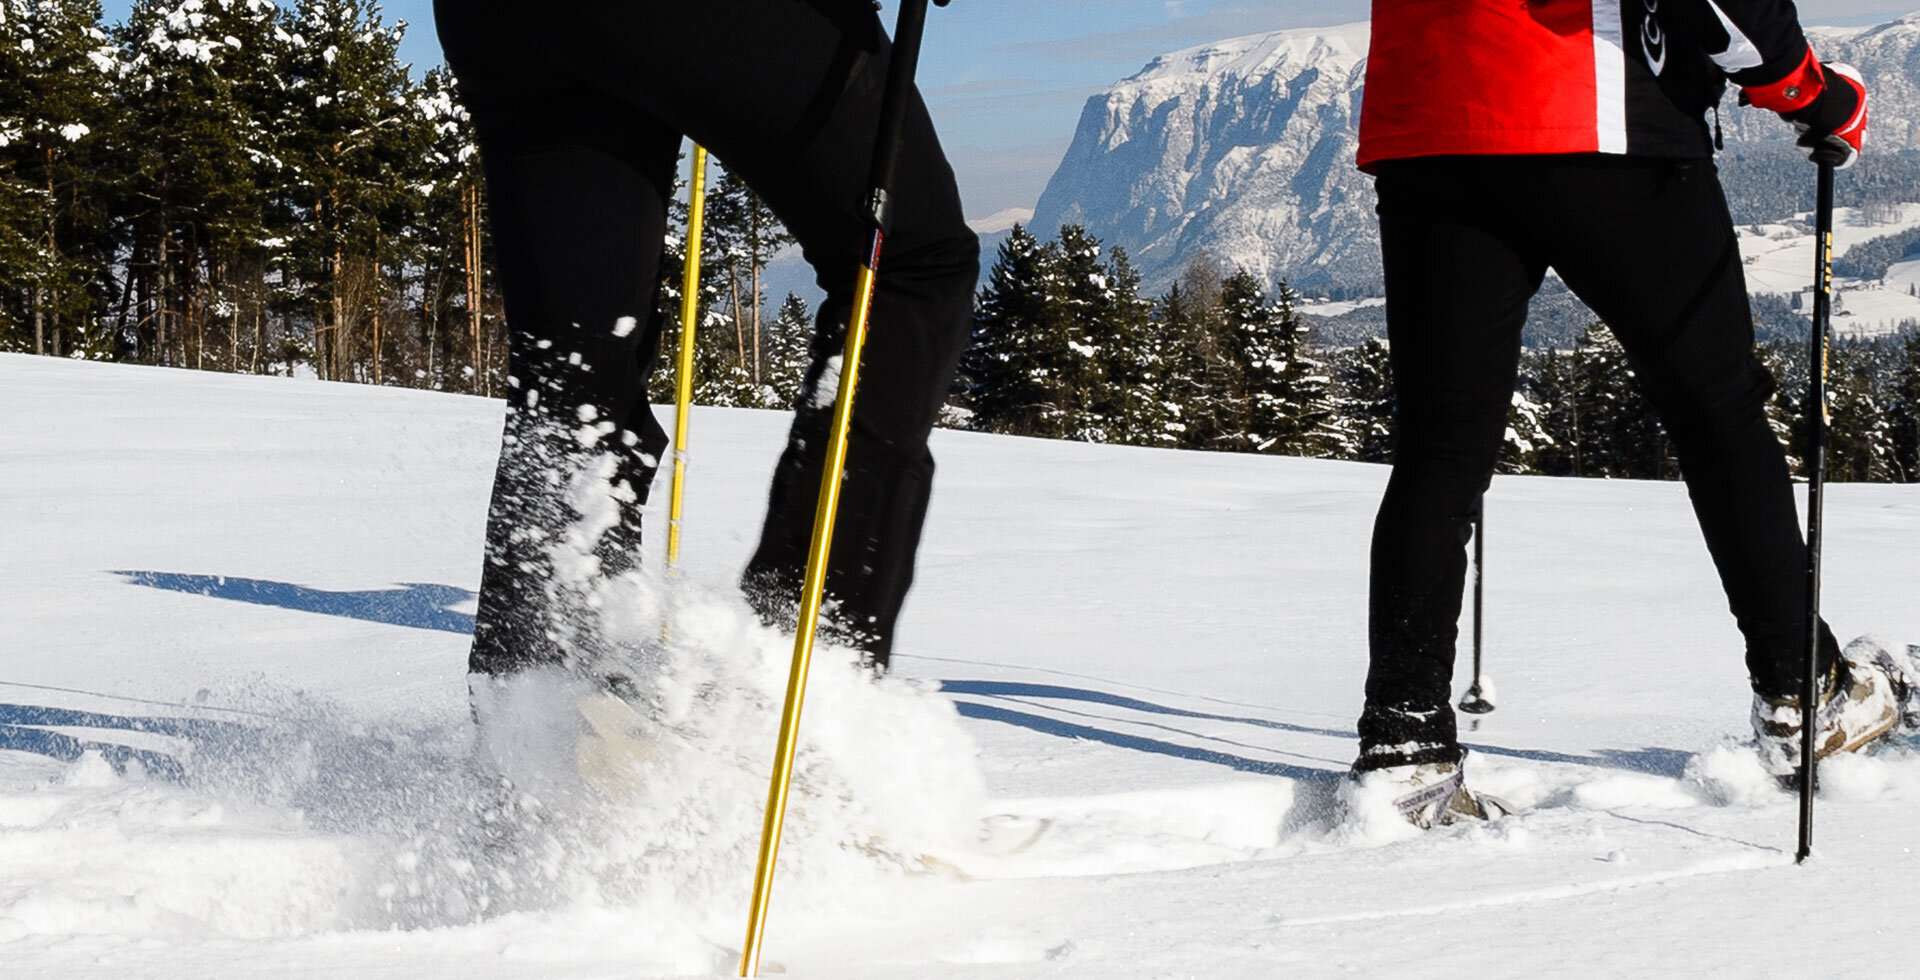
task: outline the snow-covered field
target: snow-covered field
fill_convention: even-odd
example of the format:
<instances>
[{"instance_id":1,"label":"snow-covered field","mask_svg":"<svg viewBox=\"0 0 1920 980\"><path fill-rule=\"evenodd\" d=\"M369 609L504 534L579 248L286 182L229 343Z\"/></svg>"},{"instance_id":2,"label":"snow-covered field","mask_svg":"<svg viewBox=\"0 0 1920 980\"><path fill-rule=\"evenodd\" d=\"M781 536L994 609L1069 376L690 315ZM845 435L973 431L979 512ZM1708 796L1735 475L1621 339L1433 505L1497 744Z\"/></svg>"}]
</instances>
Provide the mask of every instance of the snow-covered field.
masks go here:
<instances>
[{"instance_id":1,"label":"snow-covered field","mask_svg":"<svg viewBox=\"0 0 1920 980\"><path fill-rule=\"evenodd\" d=\"M1496 824L1419 833L1391 821L1341 820L1331 799L1352 752L1364 668L1365 541L1385 468L1360 464L1127 449L940 432L936 498L894 680L867 684L829 653L816 664L797 791L765 956L805 977L1908 976L1920 963L1920 760L1904 750L1827 767L1814 862L1792 866L1793 801L1761 779L1737 741L1748 723L1739 644L1679 484L1500 478L1489 497L1487 656L1501 705L1472 732L1474 782L1530 809ZM667 608L675 637L652 679L699 746L666 756L637 798L602 804L562 796L505 857L475 846L464 655L499 405L426 392L0 357L0 959L9 978L587 978L730 973L740 939L786 642L751 623L727 589L752 540L784 420L777 414L703 409L694 418L686 576L674 590L634 580L608 595L607 628L644 637ZM1839 485L1830 492L1826 605L1837 630L1920 640L1920 487Z\"/></svg>"},{"instance_id":2,"label":"snow-covered field","mask_svg":"<svg viewBox=\"0 0 1920 980\"><path fill-rule=\"evenodd\" d=\"M1750 292L1802 297L1808 303L1814 264L1813 216L1810 212L1795 216L1795 222L1738 226L1738 238ZM1881 336L1920 321L1920 296L1915 296L1916 263L1898 263L1880 280L1837 279L1833 328L1838 335L1858 337ZM1834 217L1834 254L1837 259L1856 244L1920 227L1920 203L1895 205L1892 213L1870 222L1860 208L1836 207Z\"/></svg>"}]
</instances>

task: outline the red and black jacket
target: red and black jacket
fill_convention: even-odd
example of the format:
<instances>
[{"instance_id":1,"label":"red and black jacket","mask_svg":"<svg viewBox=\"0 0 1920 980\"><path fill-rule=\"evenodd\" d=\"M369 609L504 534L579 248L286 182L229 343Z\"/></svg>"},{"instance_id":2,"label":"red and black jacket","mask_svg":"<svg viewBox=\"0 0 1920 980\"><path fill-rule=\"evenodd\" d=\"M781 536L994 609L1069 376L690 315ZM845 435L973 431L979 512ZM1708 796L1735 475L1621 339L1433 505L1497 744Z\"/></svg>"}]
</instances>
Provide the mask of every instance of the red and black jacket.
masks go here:
<instances>
[{"instance_id":1,"label":"red and black jacket","mask_svg":"<svg viewBox=\"0 0 1920 980\"><path fill-rule=\"evenodd\" d=\"M1366 170L1379 161L1419 156L1599 153L1668 157L1705 157L1713 152L1706 114L1719 102L1728 81L1742 87L1756 106L1783 112L1809 104L1823 84L1791 0L1373 0L1372 39L1361 115L1359 165Z\"/></svg>"}]
</instances>

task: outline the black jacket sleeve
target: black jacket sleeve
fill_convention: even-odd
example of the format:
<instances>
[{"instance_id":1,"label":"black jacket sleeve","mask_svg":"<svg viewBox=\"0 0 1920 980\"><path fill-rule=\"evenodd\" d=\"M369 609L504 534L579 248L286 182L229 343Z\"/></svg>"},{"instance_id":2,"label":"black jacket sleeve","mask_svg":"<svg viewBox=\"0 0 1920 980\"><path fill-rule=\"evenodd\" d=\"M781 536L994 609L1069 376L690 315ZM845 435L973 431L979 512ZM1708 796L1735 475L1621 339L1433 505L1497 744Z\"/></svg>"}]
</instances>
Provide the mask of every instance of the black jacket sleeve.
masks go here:
<instances>
[{"instance_id":1,"label":"black jacket sleeve","mask_svg":"<svg viewBox=\"0 0 1920 980\"><path fill-rule=\"evenodd\" d=\"M1792 0L1679 0L1691 8L1687 13L1701 48L1734 84L1747 88L1772 85L1797 72L1806 60L1809 47Z\"/></svg>"}]
</instances>

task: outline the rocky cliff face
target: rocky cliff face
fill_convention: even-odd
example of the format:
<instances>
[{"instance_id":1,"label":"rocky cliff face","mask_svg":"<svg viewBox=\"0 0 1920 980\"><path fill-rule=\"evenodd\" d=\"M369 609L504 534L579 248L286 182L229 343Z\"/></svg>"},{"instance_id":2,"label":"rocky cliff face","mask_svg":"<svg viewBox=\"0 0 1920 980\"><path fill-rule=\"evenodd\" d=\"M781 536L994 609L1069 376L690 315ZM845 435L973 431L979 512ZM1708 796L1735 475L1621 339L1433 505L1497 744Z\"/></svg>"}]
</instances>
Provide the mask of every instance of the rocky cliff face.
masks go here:
<instances>
[{"instance_id":1,"label":"rocky cliff face","mask_svg":"<svg viewBox=\"0 0 1920 980\"><path fill-rule=\"evenodd\" d=\"M1202 250L1268 278L1284 277L1307 295L1366 295L1378 292L1377 229L1369 180L1353 167L1369 29L1365 23L1333 28L1285 31L1232 39L1164 55L1087 102L1071 147L1038 202L1031 228L1049 237L1064 223L1076 223L1131 255L1151 288L1162 287ZM1863 70L1875 99L1870 152L1920 154L1920 13L1870 28L1813 28L1809 34L1823 58L1850 62ZM1729 145L1786 143L1791 133L1776 116L1735 106L1730 96L1721 113Z\"/></svg>"},{"instance_id":2,"label":"rocky cliff face","mask_svg":"<svg viewBox=\"0 0 1920 980\"><path fill-rule=\"evenodd\" d=\"M1268 277L1283 275L1303 286L1367 285L1379 277L1369 181L1352 166L1367 43L1367 24L1330 29L1281 32L1233 39L1160 56L1137 74L1089 100L1069 150L1039 201L1032 226L1048 237L1062 224L1079 223L1109 243L1125 248L1150 284L1165 283L1202 249Z\"/></svg>"}]
</instances>

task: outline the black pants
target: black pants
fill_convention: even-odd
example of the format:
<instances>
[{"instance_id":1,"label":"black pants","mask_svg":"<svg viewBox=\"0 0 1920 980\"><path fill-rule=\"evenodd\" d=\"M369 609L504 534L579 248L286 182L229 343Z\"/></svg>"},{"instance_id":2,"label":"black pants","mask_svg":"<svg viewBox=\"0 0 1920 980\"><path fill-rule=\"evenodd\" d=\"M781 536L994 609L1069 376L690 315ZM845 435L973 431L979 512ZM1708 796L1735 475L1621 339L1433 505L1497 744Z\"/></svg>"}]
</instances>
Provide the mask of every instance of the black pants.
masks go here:
<instances>
[{"instance_id":1,"label":"black pants","mask_svg":"<svg viewBox=\"0 0 1920 980\"><path fill-rule=\"evenodd\" d=\"M1384 164L1377 179L1397 424L1394 467L1373 531L1369 609L1370 669L1360 730L1364 757L1387 746L1425 745L1423 761L1458 754L1450 691L1471 516L1494 471L1508 416L1528 303L1550 268L1607 323L1621 343L1676 448L1691 501L1746 646L1750 683L1761 694L1797 692L1806 648L1805 549L1782 448L1763 415L1774 381L1754 355L1751 319L1735 234L1711 161L1582 156L1414 159ZM1826 656L1838 655L1832 635L1822 623Z\"/></svg>"},{"instance_id":2,"label":"black pants","mask_svg":"<svg viewBox=\"0 0 1920 980\"><path fill-rule=\"evenodd\" d=\"M667 206L682 137L700 142L750 185L795 235L825 292L808 389L815 387L839 351L869 227L862 204L890 46L871 5L855 0L702 0L690 3L549 1L532 7L503 0L441 0L434 6L440 38L478 133L511 341L509 414L490 511L472 670L493 673L583 657L593 642L552 567L553 545L580 525L565 486L570 467L612 454L620 514L597 544L603 573L636 563L640 510L667 439L644 398L662 328L657 301ZM934 470L926 442L968 336L979 243L964 221L955 181L924 106L916 96L904 131L884 267L875 298L827 589L836 626L884 663L911 573ZM804 568L830 413L807 391L800 400L788 447L778 467L760 544L746 571L750 598L771 617L789 608Z\"/></svg>"}]
</instances>

